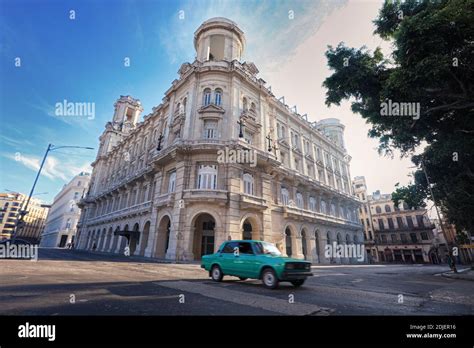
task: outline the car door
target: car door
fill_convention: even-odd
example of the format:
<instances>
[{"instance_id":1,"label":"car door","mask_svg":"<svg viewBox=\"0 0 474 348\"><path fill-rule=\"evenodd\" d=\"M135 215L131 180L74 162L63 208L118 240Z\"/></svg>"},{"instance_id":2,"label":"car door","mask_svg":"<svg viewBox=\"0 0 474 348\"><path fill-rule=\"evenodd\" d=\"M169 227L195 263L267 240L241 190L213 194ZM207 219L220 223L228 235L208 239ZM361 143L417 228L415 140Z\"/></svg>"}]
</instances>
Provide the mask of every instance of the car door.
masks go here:
<instances>
[{"instance_id":1,"label":"car door","mask_svg":"<svg viewBox=\"0 0 474 348\"><path fill-rule=\"evenodd\" d=\"M252 242L238 242L238 254L234 254L234 260L235 274L240 277L257 278L257 257L252 247Z\"/></svg>"},{"instance_id":2,"label":"car door","mask_svg":"<svg viewBox=\"0 0 474 348\"><path fill-rule=\"evenodd\" d=\"M222 249L222 250L217 257L218 261L221 266L222 272L226 275L232 275L235 269L234 264L234 249L239 246L237 242L227 242L225 246Z\"/></svg>"}]
</instances>

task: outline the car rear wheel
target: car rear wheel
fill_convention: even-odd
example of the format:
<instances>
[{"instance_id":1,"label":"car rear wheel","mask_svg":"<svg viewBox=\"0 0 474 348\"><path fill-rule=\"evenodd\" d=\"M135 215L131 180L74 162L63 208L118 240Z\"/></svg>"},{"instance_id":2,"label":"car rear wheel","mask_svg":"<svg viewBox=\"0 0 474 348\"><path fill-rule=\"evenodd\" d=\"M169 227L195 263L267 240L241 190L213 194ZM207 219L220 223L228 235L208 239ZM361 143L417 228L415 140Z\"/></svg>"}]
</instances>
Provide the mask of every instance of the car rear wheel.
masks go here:
<instances>
[{"instance_id":1,"label":"car rear wheel","mask_svg":"<svg viewBox=\"0 0 474 348\"><path fill-rule=\"evenodd\" d=\"M249 278L245 277L239 277L240 280L243 281L247 280Z\"/></svg>"},{"instance_id":2,"label":"car rear wheel","mask_svg":"<svg viewBox=\"0 0 474 348\"><path fill-rule=\"evenodd\" d=\"M291 284L295 287L299 287L303 285L306 279L297 279L299 280L295 280L291 281Z\"/></svg>"},{"instance_id":3,"label":"car rear wheel","mask_svg":"<svg viewBox=\"0 0 474 348\"><path fill-rule=\"evenodd\" d=\"M262 278L263 285L267 288L272 289L273 289L277 288L279 283L278 279L274 270L270 268L268 268L263 271Z\"/></svg>"},{"instance_id":4,"label":"car rear wheel","mask_svg":"<svg viewBox=\"0 0 474 348\"><path fill-rule=\"evenodd\" d=\"M218 265L214 265L211 270L211 276L212 280L216 281L217 282L221 282L223 278L223 274L219 266Z\"/></svg>"}]
</instances>

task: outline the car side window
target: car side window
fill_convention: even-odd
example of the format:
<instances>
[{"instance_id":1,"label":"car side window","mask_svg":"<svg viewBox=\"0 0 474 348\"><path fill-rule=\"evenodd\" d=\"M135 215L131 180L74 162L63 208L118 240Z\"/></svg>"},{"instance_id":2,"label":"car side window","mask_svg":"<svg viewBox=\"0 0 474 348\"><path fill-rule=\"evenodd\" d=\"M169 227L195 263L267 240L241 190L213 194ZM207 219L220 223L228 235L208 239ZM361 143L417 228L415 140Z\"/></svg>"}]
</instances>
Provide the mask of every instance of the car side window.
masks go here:
<instances>
[{"instance_id":1,"label":"car side window","mask_svg":"<svg viewBox=\"0 0 474 348\"><path fill-rule=\"evenodd\" d=\"M264 249L262 243L255 243L254 245L256 253L259 254L264 254Z\"/></svg>"},{"instance_id":2,"label":"car side window","mask_svg":"<svg viewBox=\"0 0 474 348\"><path fill-rule=\"evenodd\" d=\"M241 254L254 254L253 250L252 249L251 243L247 242L240 242L239 244L238 242L239 252Z\"/></svg>"},{"instance_id":3,"label":"car side window","mask_svg":"<svg viewBox=\"0 0 474 348\"><path fill-rule=\"evenodd\" d=\"M236 242L228 242L224 247L222 250L222 253L234 253L234 248L238 246L238 243Z\"/></svg>"}]
</instances>

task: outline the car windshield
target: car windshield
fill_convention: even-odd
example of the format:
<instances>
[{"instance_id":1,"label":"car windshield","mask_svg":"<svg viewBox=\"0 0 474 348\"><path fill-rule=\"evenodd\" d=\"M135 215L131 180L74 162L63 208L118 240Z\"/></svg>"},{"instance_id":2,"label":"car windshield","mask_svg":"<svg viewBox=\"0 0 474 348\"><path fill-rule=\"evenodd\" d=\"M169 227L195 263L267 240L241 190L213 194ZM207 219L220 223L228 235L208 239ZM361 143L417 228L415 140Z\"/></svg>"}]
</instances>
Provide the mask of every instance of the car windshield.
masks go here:
<instances>
[{"instance_id":1,"label":"car windshield","mask_svg":"<svg viewBox=\"0 0 474 348\"><path fill-rule=\"evenodd\" d=\"M256 243L256 246L257 254L269 254L277 256L281 256L282 254L274 244L266 242L258 242L260 243Z\"/></svg>"}]
</instances>

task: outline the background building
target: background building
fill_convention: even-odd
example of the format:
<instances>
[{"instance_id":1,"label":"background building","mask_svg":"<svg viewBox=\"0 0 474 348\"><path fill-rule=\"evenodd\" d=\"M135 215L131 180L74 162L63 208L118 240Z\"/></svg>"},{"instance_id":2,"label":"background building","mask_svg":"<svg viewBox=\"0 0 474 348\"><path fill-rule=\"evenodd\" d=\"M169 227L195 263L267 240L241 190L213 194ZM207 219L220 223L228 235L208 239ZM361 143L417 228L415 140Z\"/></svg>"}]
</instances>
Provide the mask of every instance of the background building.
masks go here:
<instances>
[{"instance_id":1,"label":"background building","mask_svg":"<svg viewBox=\"0 0 474 348\"><path fill-rule=\"evenodd\" d=\"M41 247L65 247L74 241L76 233L76 227L80 217L81 212L76 203L82 198L88 187L90 179L90 173L82 172L73 178L69 183L65 185L59 193L55 196L54 201L49 211L40 244Z\"/></svg>"},{"instance_id":2,"label":"background building","mask_svg":"<svg viewBox=\"0 0 474 348\"><path fill-rule=\"evenodd\" d=\"M358 197L362 204L359 208L359 214L360 222L363 227L364 233L364 242L366 249L368 260L369 263L377 260L377 251L374 238L375 232L370 206L368 201L366 181L364 176L358 176L353 180L353 184L354 194Z\"/></svg>"},{"instance_id":3,"label":"background building","mask_svg":"<svg viewBox=\"0 0 474 348\"><path fill-rule=\"evenodd\" d=\"M24 209L28 196L20 193L0 193L0 239L7 239L11 238L14 232L16 224L20 216L20 211ZM23 219L24 224L22 229L18 229L16 237L29 241L33 243L38 243L41 234L44 228L46 218L48 213L49 207L37 199L31 198L28 207L28 212Z\"/></svg>"},{"instance_id":4,"label":"background building","mask_svg":"<svg viewBox=\"0 0 474 348\"><path fill-rule=\"evenodd\" d=\"M343 141L344 126L335 118L312 122L285 103L284 98L277 99L261 78L257 77L259 71L252 62L241 62L246 43L244 34L234 22L224 18L214 18L203 23L194 34L196 60L192 63L184 63L179 70L179 79L173 81L162 102L139 122L142 107L140 101L129 96L122 96L117 101L112 119L101 136L98 154L94 163L89 193L81 203L83 211L80 224L78 248L121 253L128 247L131 254L174 260L194 260L215 251L227 239L259 239L276 243L285 254L318 262L351 262L355 260L325 258L324 246L333 242L361 244L364 240L358 216L359 201L352 192L348 154ZM217 153L222 150L246 151L255 155L255 165L228 160L219 161Z\"/></svg>"},{"instance_id":5,"label":"background building","mask_svg":"<svg viewBox=\"0 0 474 348\"><path fill-rule=\"evenodd\" d=\"M401 207L396 208L392 200L391 194L381 194L379 190L367 197L368 205L372 219L372 223L375 232L374 239L378 262L428 263L435 261L429 258L434 244L435 243L433 230L435 227L429 219L425 209L409 209L407 205L403 202Z\"/></svg>"}]
</instances>

